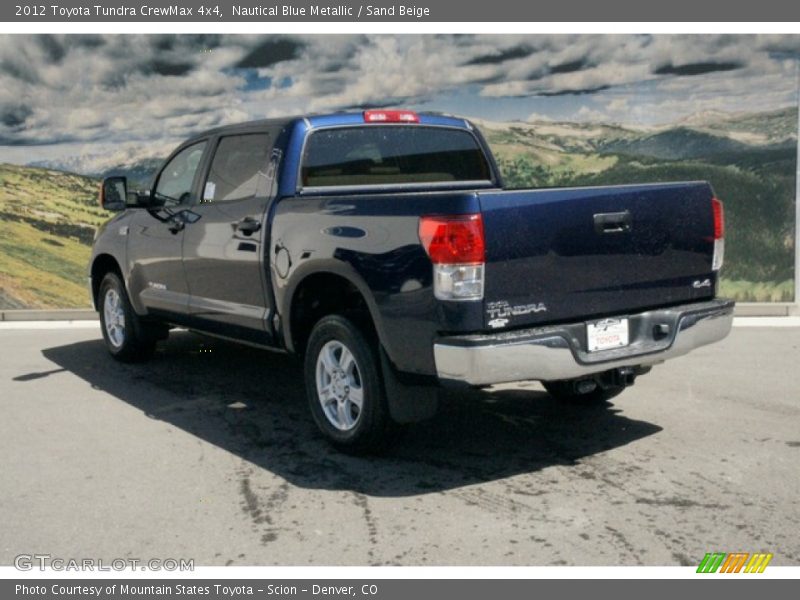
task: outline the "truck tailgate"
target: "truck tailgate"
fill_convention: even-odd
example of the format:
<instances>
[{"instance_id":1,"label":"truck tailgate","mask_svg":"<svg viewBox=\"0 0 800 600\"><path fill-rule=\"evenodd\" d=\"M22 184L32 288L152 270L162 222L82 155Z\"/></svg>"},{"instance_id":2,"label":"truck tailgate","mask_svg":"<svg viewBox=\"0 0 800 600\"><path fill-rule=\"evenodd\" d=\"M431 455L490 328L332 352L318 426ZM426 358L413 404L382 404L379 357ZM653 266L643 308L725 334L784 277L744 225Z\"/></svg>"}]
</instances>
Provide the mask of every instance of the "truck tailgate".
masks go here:
<instances>
[{"instance_id":1,"label":"truck tailgate","mask_svg":"<svg viewBox=\"0 0 800 600\"><path fill-rule=\"evenodd\" d=\"M707 182L667 184L479 192L486 248L485 303L485 326L494 328L587 319L712 297L716 286L716 275L712 270L714 220L711 201L713 193Z\"/></svg>"}]
</instances>

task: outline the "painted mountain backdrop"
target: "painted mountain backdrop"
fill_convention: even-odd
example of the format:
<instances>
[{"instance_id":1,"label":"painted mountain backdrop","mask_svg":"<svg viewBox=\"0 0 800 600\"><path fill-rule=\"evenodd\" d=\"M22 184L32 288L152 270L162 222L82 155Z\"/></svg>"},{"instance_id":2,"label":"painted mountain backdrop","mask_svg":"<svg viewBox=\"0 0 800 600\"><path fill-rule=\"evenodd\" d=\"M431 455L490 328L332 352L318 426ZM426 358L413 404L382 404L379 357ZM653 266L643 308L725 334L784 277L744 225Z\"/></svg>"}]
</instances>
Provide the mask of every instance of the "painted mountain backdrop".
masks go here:
<instances>
[{"instance_id":1,"label":"painted mountain backdrop","mask_svg":"<svg viewBox=\"0 0 800 600\"><path fill-rule=\"evenodd\" d=\"M477 121L492 146L509 187L595 185L703 179L710 181L725 204L727 223L726 264L723 273L723 293L745 301L788 301L793 298L794 210L798 114L795 107L756 113L702 112L668 126L635 127L593 122L558 122L540 119L515 122ZM94 229L109 216L95 204L99 176L122 173L145 187L160 163L151 146L128 147L124 156L88 155L59 160L39 161L23 166L0 164L0 308L82 307L89 304L85 283L85 271ZM169 148L158 148L165 155Z\"/></svg>"}]
</instances>

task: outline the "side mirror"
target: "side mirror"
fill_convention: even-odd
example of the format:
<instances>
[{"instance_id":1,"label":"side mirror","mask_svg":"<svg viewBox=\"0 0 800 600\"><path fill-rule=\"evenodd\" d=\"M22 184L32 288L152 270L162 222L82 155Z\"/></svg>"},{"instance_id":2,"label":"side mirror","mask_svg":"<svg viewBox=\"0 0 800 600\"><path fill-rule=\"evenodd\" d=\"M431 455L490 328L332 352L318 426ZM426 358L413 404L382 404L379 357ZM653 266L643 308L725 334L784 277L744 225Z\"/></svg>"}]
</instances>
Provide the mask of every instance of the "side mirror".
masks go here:
<instances>
[{"instance_id":1,"label":"side mirror","mask_svg":"<svg viewBox=\"0 0 800 600\"><path fill-rule=\"evenodd\" d=\"M101 184L99 196L99 203L102 209L112 211L120 211L126 209L128 196L127 187L127 179L123 176L112 176L104 179Z\"/></svg>"}]
</instances>

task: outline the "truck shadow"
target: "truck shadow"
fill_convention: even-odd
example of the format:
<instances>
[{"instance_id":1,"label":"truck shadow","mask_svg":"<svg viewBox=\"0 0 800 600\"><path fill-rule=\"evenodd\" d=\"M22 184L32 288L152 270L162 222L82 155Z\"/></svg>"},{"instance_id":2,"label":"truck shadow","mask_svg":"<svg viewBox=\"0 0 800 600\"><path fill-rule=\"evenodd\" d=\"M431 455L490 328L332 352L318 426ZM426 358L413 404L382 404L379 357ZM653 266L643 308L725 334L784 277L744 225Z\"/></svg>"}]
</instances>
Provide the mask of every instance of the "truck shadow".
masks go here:
<instances>
[{"instance_id":1,"label":"truck shadow","mask_svg":"<svg viewBox=\"0 0 800 600\"><path fill-rule=\"evenodd\" d=\"M293 358L180 331L161 344L153 361L138 365L122 365L110 359L100 339L44 349L44 357L85 380L93 386L133 406L151 418L162 420L284 478L291 484L305 488L345 490L368 495L389 497L427 494L540 470L553 465L572 465L581 459L660 432L658 425L626 418L610 405L590 408L565 406L531 384L498 391L443 392L439 414L434 419L405 428L392 447L381 456L361 457L346 456L330 448L317 432L307 409L300 362Z\"/></svg>"}]
</instances>

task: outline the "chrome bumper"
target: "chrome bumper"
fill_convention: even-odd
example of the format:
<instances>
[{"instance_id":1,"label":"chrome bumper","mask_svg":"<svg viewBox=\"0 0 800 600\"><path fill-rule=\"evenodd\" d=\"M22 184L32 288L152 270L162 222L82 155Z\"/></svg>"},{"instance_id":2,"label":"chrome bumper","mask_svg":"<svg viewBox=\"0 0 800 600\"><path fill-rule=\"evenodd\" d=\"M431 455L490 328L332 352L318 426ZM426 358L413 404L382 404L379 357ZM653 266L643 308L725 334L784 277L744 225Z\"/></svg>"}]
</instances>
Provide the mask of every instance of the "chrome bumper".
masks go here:
<instances>
[{"instance_id":1,"label":"chrome bumper","mask_svg":"<svg viewBox=\"0 0 800 600\"><path fill-rule=\"evenodd\" d=\"M548 381L577 378L621 367L652 365L687 353L695 348L721 340L727 336L732 326L734 301L716 299L709 301L625 315L629 320L630 343L626 347L590 353L586 351L585 322L482 335L470 335L442 338L434 344L434 353L438 377L444 383L481 385L528 380Z\"/></svg>"}]
</instances>

